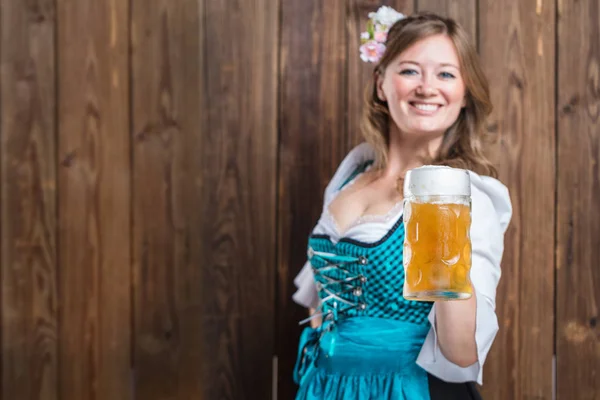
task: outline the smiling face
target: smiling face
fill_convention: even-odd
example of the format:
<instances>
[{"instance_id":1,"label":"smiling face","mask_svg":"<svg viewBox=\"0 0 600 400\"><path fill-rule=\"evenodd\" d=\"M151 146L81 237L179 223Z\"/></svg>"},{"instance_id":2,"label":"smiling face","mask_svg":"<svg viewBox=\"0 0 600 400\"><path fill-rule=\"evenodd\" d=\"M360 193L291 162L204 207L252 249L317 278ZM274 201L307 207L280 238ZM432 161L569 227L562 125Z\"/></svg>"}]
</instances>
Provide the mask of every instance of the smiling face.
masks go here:
<instances>
[{"instance_id":1,"label":"smiling face","mask_svg":"<svg viewBox=\"0 0 600 400\"><path fill-rule=\"evenodd\" d=\"M430 139L443 136L444 132L456 121L462 108L466 103L466 90L460 68L458 56L452 41L445 35L440 34L428 37L417 42L398 55L386 68L383 76L379 76L377 83L377 94L380 99L386 101L393 121L403 135L418 135Z\"/></svg>"}]
</instances>

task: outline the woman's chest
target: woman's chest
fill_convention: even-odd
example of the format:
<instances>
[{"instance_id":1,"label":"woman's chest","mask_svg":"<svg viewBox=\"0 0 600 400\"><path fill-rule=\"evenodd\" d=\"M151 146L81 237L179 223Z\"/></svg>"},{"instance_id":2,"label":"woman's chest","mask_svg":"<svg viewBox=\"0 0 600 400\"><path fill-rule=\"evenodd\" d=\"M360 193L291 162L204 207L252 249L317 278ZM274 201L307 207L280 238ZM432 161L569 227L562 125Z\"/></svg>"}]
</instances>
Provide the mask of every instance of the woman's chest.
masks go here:
<instances>
[{"instance_id":1,"label":"woman's chest","mask_svg":"<svg viewBox=\"0 0 600 400\"><path fill-rule=\"evenodd\" d=\"M328 204L328 213L333 220L340 234L342 234L365 218L380 217L384 217L402 205L402 195L397 191L393 182L387 181L379 181L371 182L357 181L355 184L339 192L333 200Z\"/></svg>"}]
</instances>

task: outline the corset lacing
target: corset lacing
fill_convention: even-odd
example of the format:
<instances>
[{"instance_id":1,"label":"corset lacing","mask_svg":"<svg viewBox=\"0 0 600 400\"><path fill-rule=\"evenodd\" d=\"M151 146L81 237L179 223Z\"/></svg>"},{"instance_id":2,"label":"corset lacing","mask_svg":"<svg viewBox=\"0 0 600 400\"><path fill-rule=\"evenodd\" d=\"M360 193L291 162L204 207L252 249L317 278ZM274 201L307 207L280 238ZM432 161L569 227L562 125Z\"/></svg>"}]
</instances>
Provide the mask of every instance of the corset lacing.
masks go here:
<instances>
[{"instance_id":1,"label":"corset lacing","mask_svg":"<svg viewBox=\"0 0 600 400\"><path fill-rule=\"evenodd\" d=\"M317 284L317 289L321 295L321 303L310 316L300 322L301 325L319 316L323 317L318 340L330 356L334 353L336 337L336 325L340 318L346 316L350 310L366 310L367 304L363 298L364 290L363 285L367 282L367 278L362 272L364 266L368 264L368 260L362 256L351 256L339 255L332 253L315 251L309 247L308 255ZM348 268L353 264L357 263L358 267ZM340 278L331 276L332 272L337 276L343 276ZM314 264L323 265L318 268Z\"/></svg>"}]
</instances>

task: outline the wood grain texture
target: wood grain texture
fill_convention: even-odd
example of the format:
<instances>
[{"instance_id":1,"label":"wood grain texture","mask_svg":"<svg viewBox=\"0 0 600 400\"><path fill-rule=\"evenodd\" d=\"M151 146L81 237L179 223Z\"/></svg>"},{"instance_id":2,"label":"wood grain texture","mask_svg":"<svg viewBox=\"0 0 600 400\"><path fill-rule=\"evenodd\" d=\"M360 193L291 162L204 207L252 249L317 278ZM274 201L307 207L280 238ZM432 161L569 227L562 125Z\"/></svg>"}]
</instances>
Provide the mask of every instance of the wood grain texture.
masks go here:
<instances>
[{"instance_id":1,"label":"wood grain texture","mask_svg":"<svg viewBox=\"0 0 600 400\"><path fill-rule=\"evenodd\" d=\"M277 354L278 399L293 399L292 369L305 310L292 302L293 279L305 261L307 237L321 213L323 191L346 152L362 139L359 127L364 88L373 68L359 59L359 37L370 11L387 4L404 13L427 10L454 17L478 42L496 108L487 128L500 137L491 154L511 192L514 215L507 236L497 307L500 330L484 368L483 396L487 399L552 399L552 347L557 353L557 399L600 399L600 337L598 323L600 265L600 166L600 7L597 0L480 1L476 0L226 0L220 1L170 0L0 0L0 398L9 400L271 399L271 356Z\"/></svg>"},{"instance_id":2,"label":"wood grain texture","mask_svg":"<svg viewBox=\"0 0 600 400\"><path fill-rule=\"evenodd\" d=\"M347 108L346 112L347 128L347 139L350 146L364 141L360 127L360 122L363 110L365 89L367 84L373 75L374 65L360 60L360 34L365 31L369 12L375 12L381 6L389 6L406 15L412 14L414 10L414 0L349 0L347 4L346 20L348 49L347 66Z\"/></svg>"},{"instance_id":3,"label":"wood grain texture","mask_svg":"<svg viewBox=\"0 0 600 400\"><path fill-rule=\"evenodd\" d=\"M58 399L57 342L57 303L56 280L57 275L56 244L56 118L55 55L54 38L56 26L54 4L50 1L28 1L3 0L0 4L0 188L1 198L0 202L1 240L0 251L2 308L1 335L2 372L0 398L7 399L49 400Z\"/></svg>"},{"instance_id":4,"label":"wood grain texture","mask_svg":"<svg viewBox=\"0 0 600 400\"><path fill-rule=\"evenodd\" d=\"M600 4L594 0L563 0L559 2L558 19L558 141L557 294L556 348L557 352L557 400L574 399L589 400L600 399L600 328L598 323L600 304L600 210L597 203L600 196L600 167L598 161L600 157Z\"/></svg>"},{"instance_id":5,"label":"wood grain texture","mask_svg":"<svg viewBox=\"0 0 600 400\"><path fill-rule=\"evenodd\" d=\"M500 136L492 158L499 167L501 181L509 187L513 208L513 217L506 236L501 280L497 294L497 308L500 330L484 367L483 397L487 399L552 399L552 381L554 284L555 170L554 86L555 28L554 24L555 8L553 2L524 2L514 0L507 2L480 2L480 51L486 73L490 80L492 99L495 108L488 127L489 131Z\"/></svg>"},{"instance_id":6,"label":"wood grain texture","mask_svg":"<svg viewBox=\"0 0 600 400\"><path fill-rule=\"evenodd\" d=\"M477 44L477 0L417 0L417 9L419 12L428 11L444 16L452 18L463 27L470 36L474 44Z\"/></svg>"},{"instance_id":7,"label":"wood grain texture","mask_svg":"<svg viewBox=\"0 0 600 400\"><path fill-rule=\"evenodd\" d=\"M207 349L204 357L212 362L205 366L206 399L267 399L271 397L272 363L275 350L275 287L277 156L277 106L279 23L279 0L229 0L219 2L207 1L205 5L206 46L207 68L205 72L207 95L209 99L207 133L203 139L204 173L205 185L202 200L204 214L212 216L203 227L203 251L206 261L202 266L204 294L203 298Z\"/></svg>"},{"instance_id":8,"label":"wood grain texture","mask_svg":"<svg viewBox=\"0 0 600 400\"><path fill-rule=\"evenodd\" d=\"M133 242L134 264L134 351L135 391L137 399L205 399L202 366L210 361L203 359L203 285L201 274L203 262L201 228L204 223L200 199L204 188L201 163L203 153L202 138L207 133L202 122L206 117L203 81L203 58L202 1L134 1L132 5L132 107L133 139Z\"/></svg>"},{"instance_id":9,"label":"wood grain texture","mask_svg":"<svg viewBox=\"0 0 600 400\"><path fill-rule=\"evenodd\" d=\"M59 344L60 388L59 399L64 400L78 400L131 399L130 342L131 329L130 290L130 190L130 155L128 94L129 86L128 28L129 14L127 1L59 0L57 4L58 36L58 65L59 179L58 184L60 337Z\"/></svg>"},{"instance_id":10,"label":"wood grain texture","mask_svg":"<svg viewBox=\"0 0 600 400\"><path fill-rule=\"evenodd\" d=\"M133 44L135 161L134 224L136 345L135 358L137 396L146 399L239 399L270 398L274 314L276 162L277 147L276 108L278 3L264 1L242 2L156 2L135 1L133 9Z\"/></svg>"},{"instance_id":11,"label":"wood grain texture","mask_svg":"<svg viewBox=\"0 0 600 400\"><path fill-rule=\"evenodd\" d=\"M282 1L280 84L280 157L279 164L278 241L277 350L279 365L278 378L279 398L292 399L297 388L292 380L292 371L296 356L299 334L302 327L298 327L298 322L307 316L307 311L294 303L291 298L295 290L293 279L306 261L306 247L308 235L316 223L321 210L324 189L350 146L344 119L347 100L346 63L347 45L345 25L346 1L338 0L326 1Z\"/></svg>"}]
</instances>

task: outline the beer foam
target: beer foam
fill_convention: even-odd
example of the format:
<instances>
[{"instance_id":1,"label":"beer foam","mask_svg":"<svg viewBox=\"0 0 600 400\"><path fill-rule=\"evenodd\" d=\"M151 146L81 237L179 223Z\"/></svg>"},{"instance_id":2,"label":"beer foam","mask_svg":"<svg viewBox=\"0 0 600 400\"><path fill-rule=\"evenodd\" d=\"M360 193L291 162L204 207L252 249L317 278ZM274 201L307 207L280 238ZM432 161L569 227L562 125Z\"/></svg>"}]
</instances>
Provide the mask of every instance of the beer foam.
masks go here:
<instances>
[{"instance_id":1,"label":"beer foam","mask_svg":"<svg viewBox=\"0 0 600 400\"><path fill-rule=\"evenodd\" d=\"M469 174L467 170L441 166L426 165L408 171L405 177L404 184L404 194L405 198L413 196L471 196L471 184Z\"/></svg>"}]
</instances>

